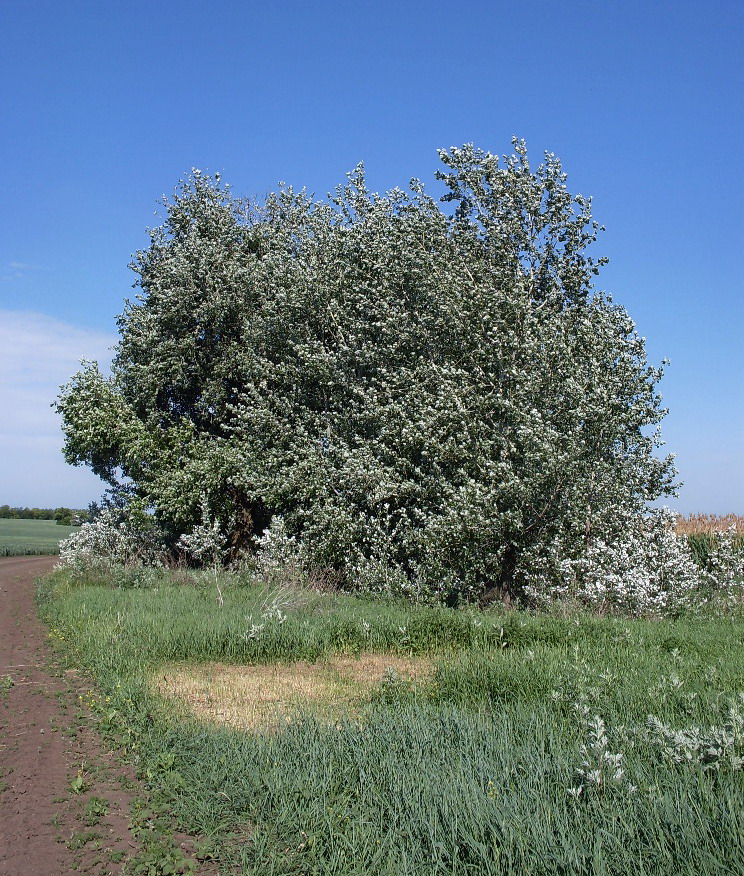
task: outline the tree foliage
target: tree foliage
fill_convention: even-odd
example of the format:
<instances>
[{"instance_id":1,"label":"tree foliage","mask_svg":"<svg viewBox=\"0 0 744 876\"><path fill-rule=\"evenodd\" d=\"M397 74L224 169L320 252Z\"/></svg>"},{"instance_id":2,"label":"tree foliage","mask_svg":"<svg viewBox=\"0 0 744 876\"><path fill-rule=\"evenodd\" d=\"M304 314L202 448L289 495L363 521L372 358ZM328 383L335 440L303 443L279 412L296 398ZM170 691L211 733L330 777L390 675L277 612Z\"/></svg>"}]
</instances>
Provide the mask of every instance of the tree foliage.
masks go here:
<instances>
[{"instance_id":1,"label":"tree foliage","mask_svg":"<svg viewBox=\"0 0 744 876\"><path fill-rule=\"evenodd\" d=\"M673 461L655 456L663 410L657 388L662 371L648 364L644 345L625 309L592 285L603 262L589 253L599 231L588 198L570 195L560 163L552 154L533 170L523 142L514 140L514 155L501 159L468 145L440 152L441 203L429 196L419 180L381 196L369 191L360 165L326 202L286 187L259 204L236 198L220 179L194 171L166 204L165 220L132 262L140 292L118 319L121 337L109 379L90 362L63 388L58 404L66 435L65 456L72 464L86 464L110 483L131 479L136 503L152 509L172 544L196 527L217 524L230 554L249 549L277 514L308 565L336 571L348 584L451 599L522 591L532 576L584 556L600 532L604 544L654 499L673 491Z\"/></svg>"}]
</instances>

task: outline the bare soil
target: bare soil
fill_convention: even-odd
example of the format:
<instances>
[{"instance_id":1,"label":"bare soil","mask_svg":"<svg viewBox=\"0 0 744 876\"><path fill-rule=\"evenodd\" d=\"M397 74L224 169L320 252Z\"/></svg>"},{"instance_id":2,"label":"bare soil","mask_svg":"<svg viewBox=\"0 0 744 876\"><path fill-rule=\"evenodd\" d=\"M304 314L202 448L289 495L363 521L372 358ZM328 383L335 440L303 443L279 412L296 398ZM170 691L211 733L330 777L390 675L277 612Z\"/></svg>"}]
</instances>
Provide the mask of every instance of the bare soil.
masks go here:
<instances>
[{"instance_id":1,"label":"bare soil","mask_svg":"<svg viewBox=\"0 0 744 876\"><path fill-rule=\"evenodd\" d=\"M34 599L34 580L52 568L55 557L0 557L0 876L54 876L71 872L109 876L125 872L126 860L137 847L129 830L130 803L136 786L130 773L103 744L83 706L88 687L74 670L55 670L54 656L47 642L47 630L38 619Z\"/></svg>"}]
</instances>

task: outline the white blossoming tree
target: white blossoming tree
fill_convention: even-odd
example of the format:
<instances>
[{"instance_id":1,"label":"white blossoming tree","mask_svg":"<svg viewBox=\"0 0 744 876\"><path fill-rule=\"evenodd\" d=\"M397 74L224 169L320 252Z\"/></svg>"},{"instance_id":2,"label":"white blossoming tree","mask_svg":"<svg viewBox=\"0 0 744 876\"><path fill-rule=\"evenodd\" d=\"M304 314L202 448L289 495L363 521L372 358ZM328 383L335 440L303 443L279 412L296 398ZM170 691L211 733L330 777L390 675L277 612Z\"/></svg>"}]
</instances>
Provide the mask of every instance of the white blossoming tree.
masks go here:
<instances>
[{"instance_id":1,"label":"white blossoming tree","mask_svg":"<svg viewBox=\"0 0 744 876\"><path fill-rule=\"evenodd\" d=\"M514 141L515 154L502 160L469 146L441 151L444 209L417 181L381 196L368 191L361 165L327 203L286 188L257 205L237 198L219 180L196 172L179 186L149 247L134 258L140 293L119 318L120 340L110 380L89 364L64 387L59 400L69 463L89 465L110 482L129 477L142 504L152 507L171 543L200 525L205 503L210 521L226 532L232 553L252 547L276 514L307 565L334 570L349 584L454 601L493 594L520 595L540 575L546 589L562 583L566 561L581 570L581 559L616 540L630 516L643 514L648 501L673 492L673 460L658 457L661 370L648 365L644 345L626 311L592 285L603 262L588 253L599 231L586 197L570 195L559 161L550 154L536 170L530 167L524 142Z\"/></svg>"}]
</instances>

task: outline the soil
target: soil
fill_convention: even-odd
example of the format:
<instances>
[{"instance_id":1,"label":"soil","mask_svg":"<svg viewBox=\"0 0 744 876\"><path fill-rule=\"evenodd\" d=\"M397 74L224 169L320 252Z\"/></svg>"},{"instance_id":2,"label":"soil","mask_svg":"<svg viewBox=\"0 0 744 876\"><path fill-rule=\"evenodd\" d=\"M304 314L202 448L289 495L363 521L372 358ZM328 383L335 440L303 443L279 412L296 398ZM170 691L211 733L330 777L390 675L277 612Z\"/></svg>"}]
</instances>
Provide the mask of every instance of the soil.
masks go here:
<instances>
[{"instance_id":1,"label":"soil","mask_svg":"<svg viewBox=\"0 0 744 876\"><path fill-rule=\"evenodd\" d=\"M130 807L136 786L132 776L113 751L107 751L83 705L90 688L75 670L57 669L46 629L38 619L34 601L34 580L51 569L57 559L53 557L0 557L0 876L58 876L71 872L109 876L119 875L137 846L129 829Z\"/></svg>"}]
</instances>

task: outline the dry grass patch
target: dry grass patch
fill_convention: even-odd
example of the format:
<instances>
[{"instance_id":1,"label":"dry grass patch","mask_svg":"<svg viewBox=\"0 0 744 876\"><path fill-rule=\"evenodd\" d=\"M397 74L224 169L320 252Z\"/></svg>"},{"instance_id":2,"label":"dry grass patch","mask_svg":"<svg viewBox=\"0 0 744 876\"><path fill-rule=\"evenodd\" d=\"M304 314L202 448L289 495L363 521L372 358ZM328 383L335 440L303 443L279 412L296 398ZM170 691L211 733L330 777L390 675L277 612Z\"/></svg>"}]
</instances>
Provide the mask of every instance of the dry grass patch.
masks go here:
<instances>
[{"instance_id":1,"label":"dry grass patch","mask_svg":"<svg viewBox=\"0 0 744 876\"><path fill-rule=\"evenodd\" d=\"M416 683L427 679L433 674L433 663L425 658L409 658L365 652L358 657L338 655L314 664L302 661L286 665L279 664L240 666L213 663L190 666L163 666L151 679L155 690L168 701L184 704L195 717L243 730L271 730L290 722L300 710L309 710L331 719L348 716L363 699L393 671L400 680Z\"/></svg>"}]
</instances>

